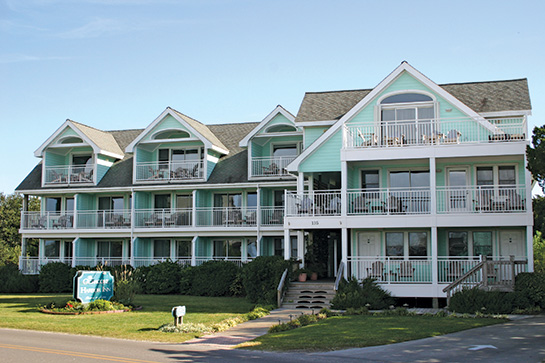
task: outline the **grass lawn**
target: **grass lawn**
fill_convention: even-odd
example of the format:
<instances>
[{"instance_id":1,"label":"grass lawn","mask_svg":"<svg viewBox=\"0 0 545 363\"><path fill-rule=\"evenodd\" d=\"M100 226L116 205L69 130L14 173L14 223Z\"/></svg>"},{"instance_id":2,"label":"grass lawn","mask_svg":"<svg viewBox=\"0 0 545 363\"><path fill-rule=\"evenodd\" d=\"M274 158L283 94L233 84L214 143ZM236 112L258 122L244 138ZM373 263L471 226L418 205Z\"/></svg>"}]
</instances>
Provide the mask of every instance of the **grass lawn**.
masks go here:
<instances>
[{"instance_id":1,"label":"grass lawn","mask_svg":"<svg viewBox=\"0 0 545 363\"><path fill-rule=\"evenodd\" d=\"M417 316L387 316L353 315L333 317L326 319L314 324L288 331L266 335L258 338L253 341L242 344L238 347L250 349L272 351L323 351L382 345L435 336L483 326L505 322L507 320L488 318L464 318Z\"/></svg>"},{"instance_id":2,"label":"grass lawn","mask_svg":"<svg viewBox=\"0 0 545 363\"><path fill-rule=\"evenodd\" d=\"M196 334L163 333L156 330L160 325L173 322L171 311L172 307L179 305L185 305L188 310L183 322L210 324L247 313L253 308L253 304L242 298L182 296L178 295L138 295L135 299L135 305L143 305L143 310L117 314L79 315L52 315L40 313L36 307L52 302L63 304L73 296L66 294L0 294L0 328L7 328L24 329L57 332L139 340L166 342L181 342L193 338Z\"/></svg>"}]
</instances>

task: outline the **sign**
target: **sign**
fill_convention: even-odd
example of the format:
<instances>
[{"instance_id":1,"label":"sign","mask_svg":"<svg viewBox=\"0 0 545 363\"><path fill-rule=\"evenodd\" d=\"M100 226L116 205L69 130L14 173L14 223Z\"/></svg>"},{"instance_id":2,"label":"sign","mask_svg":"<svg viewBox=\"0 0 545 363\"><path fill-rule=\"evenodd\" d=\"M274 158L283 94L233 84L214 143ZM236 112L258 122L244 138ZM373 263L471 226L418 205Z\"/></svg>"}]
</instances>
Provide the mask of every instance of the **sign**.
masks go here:
<instances>
[{"instance_id":1,"label":"sign","mask_svg":"<svg viewBox=\"0 0 545 363\"><path fill-rule=\"evenodd\" d=\"M114 279L109 271L78 271L74 278L74 298L83 303L87 303L92 302L98 299L109 300L113 297L114 291Z\"/></svg>"},{"instance_id":2,"label":"sign","mask_svg":"<svg viewBox=\"0 0 545 363\"><path fill-rule=\"evenodd\" d=\"M174 323L176 327L183 323L183 317L185 316L186 312L186 307L184 306L175 306L177 307L173 307L172 312L173 318L174 316Z\"/></svg>"}]
</instances>

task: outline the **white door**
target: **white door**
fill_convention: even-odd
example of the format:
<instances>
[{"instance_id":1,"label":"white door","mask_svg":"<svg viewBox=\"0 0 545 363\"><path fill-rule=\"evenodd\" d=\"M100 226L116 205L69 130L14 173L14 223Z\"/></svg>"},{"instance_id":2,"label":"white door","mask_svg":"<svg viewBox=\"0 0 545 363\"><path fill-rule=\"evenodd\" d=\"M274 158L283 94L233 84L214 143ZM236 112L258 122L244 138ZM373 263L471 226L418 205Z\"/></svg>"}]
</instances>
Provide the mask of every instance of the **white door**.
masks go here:
<instances>
[{"instance_id":1,"label":"white door","mask_svg":"<svg viewBox=\"0 0 545 363\"><path fill-rule=\"evenodd\" d=\"M467 187L468 183L468 172L467 168L449 168L447 171L447 180L449 188L449 191L445 201L446 205L446 210L456 212L461 212L468 211L468 209L471 205L469 200Z\"/></svg>"},{"instance_id":2,"label":"white door","mask_svg":"<svg viewBox=\"0 0 545 363\"><path fill-rule=\"evenodd\" d=\"M358 235L357 256L361 258L356 261L355 268L355 273L358 278L363 278L367 277L369 271L371 270L373 262L375 261L376 257L380 255L380 232L359 232Z\"/></svg>"},{"instance_id":3,"label":"white door","mask_svg":"<svg viewBox=\"0 0 545 363\"><path fill-rule=\"evenodd\" d=\"M523 243L523 235L522 231L506 231L500 231L500 252L501 256L506 257L513 255L517 258L525 258L525 251Z\"/></svg>"}]
</instances>

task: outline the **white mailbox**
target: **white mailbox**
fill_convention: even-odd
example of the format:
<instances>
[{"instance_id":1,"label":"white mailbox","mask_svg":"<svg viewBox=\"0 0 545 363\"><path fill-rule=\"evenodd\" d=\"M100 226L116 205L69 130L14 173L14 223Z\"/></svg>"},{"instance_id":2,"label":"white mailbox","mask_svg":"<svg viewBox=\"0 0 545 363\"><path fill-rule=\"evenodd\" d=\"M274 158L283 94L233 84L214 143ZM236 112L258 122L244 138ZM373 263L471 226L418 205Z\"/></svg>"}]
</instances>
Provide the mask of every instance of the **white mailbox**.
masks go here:
<instances>
[{"instance_id":1,"label":"white mailbox","mask_svg":"<svg viewBox=\"0 0 545 363\"><path fill-rule=\"evenodd\" d=\"M183 316L185 316L186 312L186 307L184 306L175 306L177 307L173 307L172 312L174 319L175 326L177 326L181 324L183 324Z\"/></svg>"}]
</instances>

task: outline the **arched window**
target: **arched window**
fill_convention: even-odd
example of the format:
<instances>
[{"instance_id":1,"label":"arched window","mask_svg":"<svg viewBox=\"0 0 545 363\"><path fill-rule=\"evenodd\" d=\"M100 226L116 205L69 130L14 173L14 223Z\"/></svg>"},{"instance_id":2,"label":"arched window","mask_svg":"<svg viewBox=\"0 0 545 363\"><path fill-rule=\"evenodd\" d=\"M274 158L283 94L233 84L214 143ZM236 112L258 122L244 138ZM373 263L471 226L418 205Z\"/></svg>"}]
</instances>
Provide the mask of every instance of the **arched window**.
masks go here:
<instances>
[{"instance_id":1,"label":"arched window","mask_svg":"<svg viewBox=\"0 0 545 363\"><path fill-rule=\"evenodd\" d=\"M76 144L83 143L82 139L78 137L70 136L62 139L61 139L59 143L62 144Z\"/></svg>"},{"instance_id":2,"label":"arched window","mask_svg":"<svg viewBox=\"0 0 545 363\"><path fill-rule=\"evenodd\" d=\"M181 130L164 130L166 131L159 132L154 135L153 139L158 140L168 139L172 139L189 138L190 136L188 132Z\"/></svg>"},{"instance_id":3,"label":"arched window","mask_svg":"<svg viewBox=\"0 0 545 363\"><path fill-rule=\"evenodd\" d=\"M289 132L293 132L297 130L296 129L294 126L282 124L278 124L280 125L273 125L266 129L266 133Z\"/></svg>"}]
</instances>

